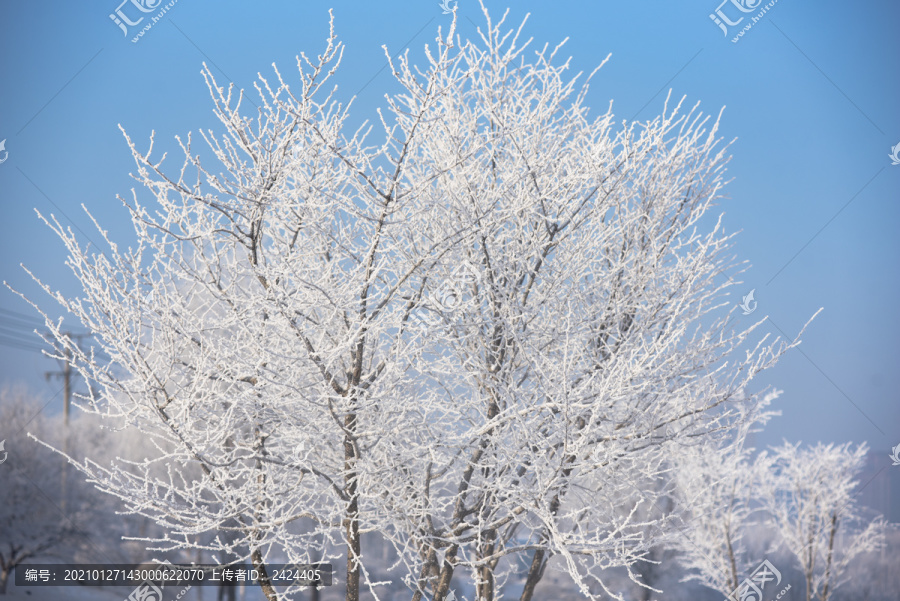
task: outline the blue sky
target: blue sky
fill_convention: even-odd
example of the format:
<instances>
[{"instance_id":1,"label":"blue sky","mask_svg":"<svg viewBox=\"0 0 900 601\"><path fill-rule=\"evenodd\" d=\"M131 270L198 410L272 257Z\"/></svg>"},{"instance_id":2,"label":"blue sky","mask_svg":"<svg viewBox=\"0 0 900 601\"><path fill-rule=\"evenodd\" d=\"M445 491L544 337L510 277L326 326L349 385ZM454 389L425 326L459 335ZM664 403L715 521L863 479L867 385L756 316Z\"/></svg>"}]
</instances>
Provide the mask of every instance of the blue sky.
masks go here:
<instances>
[{"instance_id":1,"label":"blue sky","mask_svg":"<svg viewBox=\"0 0 900 601\"><path fill-rule=\"evenodd\" d=\"M730 0L692 0L681 2L622 1L525 1L513 4L507 24L514 27L530 12L524 33L538 46L570 38L562 55L572 57L575 70L590 71L611 52L612 58L593 79L589 101L598 115L612 102L617 119L649 119L660 112L668 90L715 115L725 105L721 134L733 143L728 197L721 205L729 231L741 230L735 251L752 265L741 288L756 291L757 316L769 315L765 331L792 336L819 307L825 308L804 337L804 343L758 382L785 390L775 407L783 412L756 441L761 445L790 441L862 442L884 451L900 442L899 260L900 165L892 165L889 153L900 141L900 34L900 4L893 0L860 3L779 1L735 43L730 40L758 11L751 12L725 36L708 16L718 8L733 22L743 15ZM290 82L297 53L320 53L328 28L328 8L334 8L337 33L347 46L337 81L342 99L357 95L355 118L372 118L385 93L395 91L381 46L396 54L407 46L418 63L423 49L450 20L435 0L411 2L260 2L180 0L135 44L130 40L156 11L125 35L109 17L122 0L7 2L0 5L0 136L9 155L0 154L0 200L5 229L0 239L0 280L51 306L19 266L21 262L68 295L77 292L61 245L33 212L52 213L96 242L100 238L79 206L84 203L116 240L130 241L130 221L115 195L130 196L134 165L117 124L122 124L142 149L155 129L157 147L179 157L174 135L218 126L200 70L204 60L220 80L251 91L258 72L271 79L273 61ZM57 369L56 363L22 346L23 324L12 312L34 316L32 309L4 288L0 290L0 383L23 382L48 401L62 384L44 379L44 371ZM477 1L459 0L459 34L471 38L483 20ZM128 1L120 10L133 21L142 14ZM494 18L499 18L508 3L486 2ZM62 398L57 395L46 410L59 412Z\"/></svg>"}]
</instances>

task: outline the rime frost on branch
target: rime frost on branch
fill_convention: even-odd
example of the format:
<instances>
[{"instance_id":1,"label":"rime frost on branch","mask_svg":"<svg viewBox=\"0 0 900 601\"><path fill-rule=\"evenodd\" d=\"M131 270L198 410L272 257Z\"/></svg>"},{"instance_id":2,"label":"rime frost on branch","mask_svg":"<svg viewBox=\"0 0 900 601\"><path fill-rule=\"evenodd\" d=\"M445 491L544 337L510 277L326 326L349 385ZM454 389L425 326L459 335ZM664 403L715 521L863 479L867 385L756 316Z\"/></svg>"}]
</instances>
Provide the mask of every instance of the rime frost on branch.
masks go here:
<instances>
[{"instance_id":1,"label":"rime frost on branch","mask_svg":"<svg viewBox=\"0 0 900 601\"><path fill-rule=\"evenodd\" d=\"M86 410L121 415L156 443L157 454L139 463L80 466L101 487L167 530L158 548L191 548L201 533L228 530L202 548L227 555L241 548L258 567L277 557L294 563L342 559L348 599L357 600L363 585L378 593L361 540L364 533L379 534L397 555L391 573L408 585L413 599L448 599L452 578L470 578L480 599L492 599L511 577L526 582L522 600L530 599L553 555L591 600L608 595L601 571L631 565L670 528L668 519L621 511L623 498L654 504L669 488L640 489L663 474L673 454L759 416L761 397L748 391L751 380L791 345L752 336L756 324L737 326L728 294L741 267L729 256L731 237L711 210L721 193L727 155L717 136L718 121L668 99L660 116L645 123L615 121L611 111L591 117L586 104L589 77L571 75L557 48L534 48L485 12L479 41L462 41L453 26L426 49L426 68L414 68L406 52L389 61L402 92L388 97L377 122L347 132L350 104L340 104L329 81L343 54L333 28L321 56L298 58L299 86L291 88L278 70L255 85L261 107L251 119L242 92L219 86L208 67L203 72L221 128L200 132L208 150L195 153L192 136L178 140L185 157L179 169L166 169L163 156L126 138L137 165L136 179L153 197L125 199L138 243L124 250L101 228L107 248L87 250L51 216L46 221L63 241L84 294L69 299L44 288L96 336L109 361L100 361L65 340L59 324L49 323L58 343L100 392ZM262 587L269 599L281 598L271 586Z\"/></svg>"}]
</instances>

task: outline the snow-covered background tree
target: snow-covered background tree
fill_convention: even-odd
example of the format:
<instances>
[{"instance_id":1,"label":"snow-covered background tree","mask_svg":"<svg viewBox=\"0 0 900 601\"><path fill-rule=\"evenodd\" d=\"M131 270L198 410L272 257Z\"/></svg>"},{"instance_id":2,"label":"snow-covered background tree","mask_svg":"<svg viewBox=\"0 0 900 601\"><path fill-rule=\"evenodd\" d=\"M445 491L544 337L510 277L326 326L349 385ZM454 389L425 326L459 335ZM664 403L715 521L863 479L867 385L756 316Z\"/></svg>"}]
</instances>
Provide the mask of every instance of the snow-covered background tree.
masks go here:
<instances>
[{"instance_id":1,"label":"snow-covered background tree","mask_svg":"<svg viewBox=\"0 0 900 601\"><path fill-rule=\"evenodd\" d=\"M741 428L732 439L724 441L719 445L712 444L688 449L675 458L676 503L687 519L681 526L683 536L673 537L673 546L678 552L678 563L687 570L684 581L695 581L726 596L730 595L757 567L768 549L751 551L749 538L752 533L759 533L767 527L768 520L760 499L761 491L773 474L771 457L765 451L753 457L753 449L747 446L747 430Z\"/></svg>"},{"instance_id":2,"label":"snow-covered background tree","mask_svg":"<svg viewBox=\"0 0 900 601\"><path fill-rule=\"evenodd\" d=\"M63 242L84 294L68 298L41 284L94 337L102 355L74 346L61 323L46 319L58 356L68 355L96 392L80 408L125 422L152 443L154 452L136 461L79 461L79 468L102 489L122 499L127 511L151 519L165 534L145 539L156 550L203 550L223 558L246 557L262 572L261 589L268 600L291 598L299 587L277 590L266 576L267 563L342 560L346 600L379 592L361 541L367 532L381 537L396 558L390 578L407 583L412 599L451 599L453 579L467 576L479 601L493 601L507 589L529 601L553 559L589 598L622 597L604 584L606 569L632 567L673 530L667 511L643 511L669 496L671 486L643 487L662 478L676 454L758 420L766 401L750 382L795 343L753 337L756 324L739 326L729 294L741 266L730 254L731 237L712 211L724 185L726 149L717 137L718 122L678 102L647 123L616 122L611 110L592 118L585 103L588 77L570 76L555 47L535 50L485 13L480 40L463 41L451 26L426 53L427 68L416 69L406 53L390 63L401 92L388 97L378 142L370 142L371 125L346 132L350 106L339 103L329 82L343 50L333 31L321 56L298 58L299 85L292 89L276 69L274 81L258 80L259 108L251 119L244 94L223 88L203 69L222 132L204 131L205 155L179 137L184 161L168 172L152 145L144 152L126 135L138 169L134 177L153 198L125 200L138 242L125 250L97 223L107 248L89 250L51 215L46 221Z\"/></svg>"},{"instance_id":3,"label":"snow-covered background tree","mask_svg":"<svg viewBox=\"0 0 900 601\"><path fill-rule=\"evenodd\" d=\"M730 598L738 590L750 591L746 580L769 558L779 564L778 574L770 579L780 582L789 570L796 570L805 585L803 594L797 586L792 595L804 595L805 600L829 601L840 586L847 583L851 573L866 569L857 562L864 557L877 561L873 554L884 550L890 527L882 516L867 516L854 497L860 486L858 478L867 450L865 443L852 450L849 444L839 446L820 444L807 448L789 443L755 455L746 445L746 432L739 431L734 439L719 447L693 448L677 457L675 473L677 505L688 518L682 529L684 535L672 539L672 546L677 552L678 563L686 569L685 581L695 581Z\"/></svg>"},{"instance_id":4,"label":"snow-covered background tree","mask_svg":"<svg viewBox=\"0 0 900 601\"><path fill-rule=\"evenodd\" d=\"M81 479L63 476L67 465L65 459L33 438L61 447L67 436L70 450L81 449L81 438L76 424L64 428L62 416L48 417L42 414L42 406L37 397L24 388L0 388L0 439L4 444L0 454L0 594L4 594L13 569L24 562L71 559L92 560L96 562L113 561L120 558L109 553L95 536L97 524L107 516L113 504Z\"/></svg>"},{"instance_id":5,"label":"snow-covered background tree","mask_svg":"<svg viewBox=\"0 0 900 601\"><path fill-rule=\"evenodd\" d=\"M61 494L61 474L65 463L60 458L27 437L26 426L38 435L49 436L39 405L31 401L24 391L7 389L0 390L0 439L4 444L0 452L0 554L0 594L5 594L7 583L13 569L23 561L56 553L75 543L81 531L77 522L78 513L71 519L60 510Z\"/></svg>"},{"instance_id":6,"label":"snow-covered background tree","mask_svg":"<svg viewBox=\"0 0 900 601\"><path fill-rule=\"evenodd\" d=\"M862 444L853 449L849 443L843 445L819 444L804 449L798 444L785 443L772 451L775 464L772 480L761 497L787 552L800 567L806 583L806 600L828 601L838 587L847 582L849 565L859 556L879 550L884 546L888 525L883 518L865 519L854 497L859 482L857 478L865 459L868 445Z\"/></svg>"}]
</instances>

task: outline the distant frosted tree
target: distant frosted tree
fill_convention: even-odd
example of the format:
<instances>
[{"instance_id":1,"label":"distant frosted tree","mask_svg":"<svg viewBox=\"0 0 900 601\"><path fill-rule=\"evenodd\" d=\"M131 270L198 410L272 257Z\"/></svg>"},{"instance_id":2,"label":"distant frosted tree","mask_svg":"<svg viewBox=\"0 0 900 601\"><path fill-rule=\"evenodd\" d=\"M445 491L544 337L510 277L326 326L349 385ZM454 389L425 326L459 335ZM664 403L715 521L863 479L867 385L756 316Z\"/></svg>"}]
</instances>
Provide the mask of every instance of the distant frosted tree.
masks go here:
<instances>
[{"instance_id":1,"label":"distant frosted tree","mask_svg":"<svg viewBox=\"0 0 900 601\"><path fill-rule=\"evenodd\" d=\"M62 458L37 442L29 438L28 434L59 442L60 431L54 432L48 421L41 413L41 405L24 390L5 388L0 391L0 440L4 441L4 450L0 452L0 527L0 594L5 594L8 579L15 567L26 561L55 556L63 558L71 556L80 538L86 535L87 512L80 496L78 482L70 483L69 497L71 501L64 512L62 508L63 496L61 474L65 464Z\"/></svg>"},{"instance_id":2,"label":"distant frosted tree","mask_svg":"<svg viewBox=\"0 0 900 601\"><path fill-rule=\"evenodd\" d=\"M768 522L760 499L763 488L773 476L771 458L764 452L753 458L753 449L746 447L746 428L737 432L735 437L722 443L689 448L674 458L677 505L686 518L679 535L672 538L673 547L678 551L678 562L688 571L682 581L694 581L728 596L748 577L764 558L750 554L746 540L750 532L764 527ZM771 394L765 402L772 400L777 395Z\"/></svg>"},{"instance_id":3,"label":"distant frosted tree","mask_svg":"<svg viewBox=\"0 0 900 601\"><path fill-rule=\"evenodd\" d=\"M751 459L752 450L743 447L742 436L736 442L722 448L682 454L678 457L677 479L680 505L690 508L691 521L684 529L684 536L673 539L679 551L679 562L691 571L685 579L695 581L727 595L738 589L766 557L749 554L744 540L751 533L767 528L776 534L769 551L783 548L797 562L806 582L806 600L828 601L836 588L847 581L849 567L854 560L882 547L887 526L883 519L864 520L853 496L866 451L864 443L853 450L849 444L839 446L819 444L802 450L799 444L785 444Z\"/></svg>"},{"instance_id":4,"label":"distant frosted tree","mask_svg":"<svg viewBox=\"0 0 900 601\"><path fill-rule=\"evenodd\" d=\"M300 89L259 78L260 109L253 119L244 116L244 94L224 89L203 70L223 133L202 132L209 154L194 153L191 138L179 140L185 159L172 175L163 170L163 159L127 140L137 164L136 178L153 196L152 204L126 200L137 242L125 251L102 228L105 250L88 250L52 217L46 221L63 241L84 294L71 298L44 289L94 334L108 361L72 345L57 322L47 321L60 356L67 352L98 393L84 409L124 418L157 446L144 461L103 465L88 460L79 467L103 488L166 530L154 548L197 548L199 535L227 528L236 536L215 538L202 548L228 556L241 547L260 571L267 600L281 598L264 568L275 556L298 562L342 558L347 601L358 601L363 583L372 589L360 535L377 531L392 547L413 599L447 600L455 572L470 575L480 601L492 601L511 577L524 582L522 601L530 600L551 556L557 555L582 591L603 586L603 569L633 565L669 526L659 515L638 519L621 502L665 471L672 454L752 419L763 399L747 391L752 379L792 345L763 338L745 349L755 325L735 330L728 295L738 266L728 255L731 238L710 211L721 194L726 157L708 117L676 105L646 123L615 123L612 113L589 117L586 91L545 46L527 60L518 32L504 32L484 11L487 26L476 43L455 37L455 22L426 53L427 68L416 69L405 54L390 64L402 92L388 97L379 142L369 142L370 125L345 132L348 111L326 86L342 55L333 32L317 60L299 59ZM638 502L648 506L668 491L644 490Z\"/></svg>"},{"instance_id":5,"label":"distant frosted tree","mask_svg":"<svg viewBox=\"0 0 900 601\"><path fill-rule=\"evenodd\" d=\"M876 551L858 555L845 572L846 586L836 589L832 599L844 601L893 601L896 597L896 591L900 590L900 572L896 568L897 558L900 553L900 529L896 523L889 523L886 528L885 545Z\"/></svg>"},{"instance_id":6,"label":"distant frosted tree","mask_svg":"<svg viewBox=\"0 0 900 601\"><path fill-rule=\"evenodd\" d=\"M786 549L798 562L806 582L806 600L828 601L836 588L847 582L849 566L855 558L880 549L884 544L887 525L883 518L864 520L854 497L859 482L856 478L862 469L868 448L864 442L853 449L849 443L840 446L820 444L806 448L786 443L774 449L776 475L763 499Z\"/></svg>"}]
</instances>

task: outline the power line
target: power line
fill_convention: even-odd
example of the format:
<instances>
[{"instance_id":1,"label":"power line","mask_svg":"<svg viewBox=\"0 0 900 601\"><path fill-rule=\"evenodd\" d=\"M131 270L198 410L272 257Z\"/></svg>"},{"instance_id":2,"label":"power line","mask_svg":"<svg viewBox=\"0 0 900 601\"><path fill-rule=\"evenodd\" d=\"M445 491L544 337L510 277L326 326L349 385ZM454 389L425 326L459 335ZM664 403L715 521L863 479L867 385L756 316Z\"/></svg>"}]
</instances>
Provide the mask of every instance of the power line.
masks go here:
<instances>
[{"instance_id":1,"label":"power line","mask_svg":"<svg viewBox=\"0 0 900 601\"><path fill-rule=\"evenodd\" d=\"M0 345L28 352L42 352L44 349L40 347L29 344L25 342L6 338L0 335Z\"/></svg>"},{"instance_id":2,"label":"power line","mask_svg":"<svg viewBox=\"0 0 900 601\"><path fill-rule=\"evenodd\" d=\"M23 321L27 321L34 322L42 326L44 325L44 321L38 318L11 310L0 308L0 313L6 314L12 317Z\"/></svg>"},{"instance_id":3,"label":"power line","mask_svg":"<svg viewBox=\"0 0 900 601\"><path fill-rule=\"evenodd\" d=\"M28 340L30 334L34 334L34 330L30 330L16 329L17 326L13 326L11 327L4 322L0 318L0 330L5 331L8 335L17 336L23 337L23 339Z\"/></svg>"},{"instance_id":4,"label":"power line","mask_svg":"<svg viewBox=\"0 0 900 601\"><path fill-rule=\"evenodd\" d=\"M0 344L29 351L38 351L48 348L42 345L45 341L42 335L50 335L41 324L24 323L15 318L8 317L0 314L0 336L3 340ZM83 338L91 335L86 333L77 333L67 332L66 335L75 338ZM8 311L0 310L1 312L14 313Z\"/></svg>"},{"instance_id":5,"label":"power line","mask_svg":"<svg viewBox=\"0 0 900 601\"><path fill-rule=\"evenodd\" d=\"M4 324L9 327L14 327L27 330L29 333L38 330L46 330L46 324L42 323L30 323L19 321L15 318L11 318L6 316L0 315L0 324ZM80 335L88 333L85 332L83 333L75 333Z\"/></svg>"},{"instance_id":6,"label":"power line","mask_svg":"<svg viewBox=\"0 0 900 601\"><path fill-rule=\"evenodd\" d=\"M38 318L14 311L6 309L0 308L0 324L5 324L13 327L26 328L30 331L37 329L42 329L46 328L46 322Z\"/></svg>"},{"instance_id":7,"label":"power line","mask_svg":"<svg viewBox=\"0 0 900 601\"><path fill-rule=\"evenodd\" d=\"M36 324L26 323L14 320L8 317L0 315L0 324L4 324L8 327L13 327L17 328L31 332L43 326Z\"/></svg>"}]
</instances>

